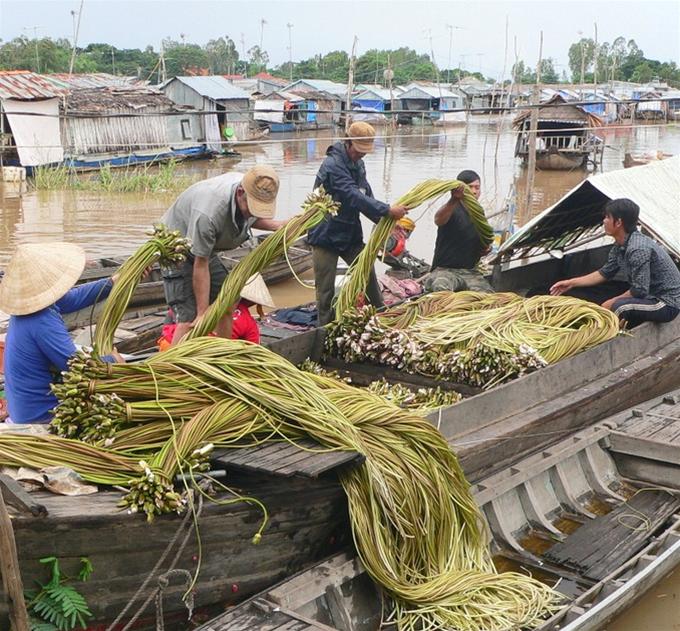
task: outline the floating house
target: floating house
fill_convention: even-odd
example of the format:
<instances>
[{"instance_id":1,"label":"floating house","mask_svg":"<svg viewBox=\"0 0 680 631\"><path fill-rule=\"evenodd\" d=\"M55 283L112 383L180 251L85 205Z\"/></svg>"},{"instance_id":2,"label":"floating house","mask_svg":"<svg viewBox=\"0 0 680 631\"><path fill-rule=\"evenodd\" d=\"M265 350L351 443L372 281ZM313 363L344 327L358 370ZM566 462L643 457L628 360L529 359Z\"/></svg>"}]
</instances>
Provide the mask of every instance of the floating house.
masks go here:
<instances>
[{"instance_id":1,"label":"floating house","mask_svg":"<svg viewBox=\"0 0 680 631\"><path fill-rule=\"evenodd\" d=\"M234 79L227 77L232 84L250 94L251 98L257 95L266 96L282 89L289 83L287 80L276 77L268 73L263 72L249 78L239 77Z\"/></svg>"},{"instance_id":2,"label":"floating house","mask_svg":"<svg viewBox=\"0 0 680 631\"><path fill-rule=\"evenodd\" d=\"M2 71L0 75L0 153L4 165L31 167L49 164L59 164L64 160L64 154L60 134L59 101L66 91L63 87L59 87L48 81L41 75L26 71Z\"/></svg>"},{"instance_id":3,"label":"floating house","mask_svg":"<svg viewBox=\"0 0 680 631\"><path fill-rule=\"evenodd\" d=\"M284 90L288 92L294 92L298 93L309 92L327 93L333 95L341 100L345 100L347 96L347 85L328 80L312 79L299 79L285 86Z\"/></svg>"},{"instance_id":4,"label":"floating house","mask_svg":"<svg viewBox=\"0 0 680 631\"><path fill-rule=\"evenodd\" d=\"M596 164L603 147L602 142L589 130L603 125L602 119L596 115L588 112L581 106L568 103L559 95L555 95L547 102L538 107L538 122L536 142L536 167L545 170L566 170L586 167L589 159ZM523 167L527 164L529 157L530 123L531 111L527 110L517 116L513 122L513 126L517 131L515 156L522 158Z\"/></svg>"},{"instance_id":5,"label":"floating house","mask_svg":"<svg viewBox=\"0 0 680 631\"><path fill-rule=\"evenodd\" d=\"M512 107L513 103L513 96L504 86L485 83L473 77L466 77L460 81L458 87L465 97L465 106L469 109L472 114L486 114L497 108Z\"/></svg>"},{"instance_id":6,"label":"floating house","mask_svg":"<svg viewBox=\"0 0 680 631\"><path fill-rule=\"evenodd\" d=\"M84 88L70 90L60 103L61 135L65 164L77 168L98 168L105 164L116 166L198 157L213 153L207 148L201 129L201 115L193 109L178 106L157 89L148 87L123 85L116 87Z\"/></svg>"},{"instance_id":7,"label":"floating house","mask_svg":"<svg viewBox=\"0 0 680 631\"><path fill-rule=\"evenodd\" d=\"M352 99L352 105L362 108L369 108L382 113L391 111L392 106L393 99L395 103L395 109L398 109L401 91L400 89L392 89L392 96L389 89L378 87L371 87L363 90L356 94Z\"/></svg>"},{"instance_id":8,"label":"floating house","mask_svg":"<svg viewBox=\"0 0 680 631\"><path fill-rule=\"evenodd\" d=\"M224 131L231 129L237 140L247 140L252 132L250 109L251 100L249 93L237 87L224 77L213 74L213 76L177 76L161 84L159 88L166 96L176 104L190 107L202 113L200 136L205 139L208 148L219 153L224 145Z\"/></svg>"},{"instance_id":9,"label":"floating house","mask_svg":"<svg viewBox=\"0 0 680 631\"><path fill-rule=\"evenodd\" d=\"M421 125L426 124L434 124L443 125L465 123L465 109L463 97L439 85L409 84L399 96L402 111L398 117L398 121L403 124Z\"/></svg>"}]
</instances>

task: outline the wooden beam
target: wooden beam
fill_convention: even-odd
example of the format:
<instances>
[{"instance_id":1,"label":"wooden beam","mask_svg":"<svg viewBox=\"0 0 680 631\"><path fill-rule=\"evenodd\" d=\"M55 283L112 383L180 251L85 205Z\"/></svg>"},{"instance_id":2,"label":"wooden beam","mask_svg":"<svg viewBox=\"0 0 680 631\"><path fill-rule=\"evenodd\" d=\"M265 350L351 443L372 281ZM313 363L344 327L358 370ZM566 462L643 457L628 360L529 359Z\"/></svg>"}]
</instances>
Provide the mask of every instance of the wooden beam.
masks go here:
<instances>
[{"instance_id":1,"label":"wooden beam","mask_svg":"<svg viewBox=\"0 0 680 631\"><path fill-rule=\"evenodd\" d=\"M0 489L0 572L2 576L3 589L9 601L10 627L12 631L29 631L28 615L23 595L23 586L20 572L17 552L12 524Z\"/></svg>"}]
</instances>

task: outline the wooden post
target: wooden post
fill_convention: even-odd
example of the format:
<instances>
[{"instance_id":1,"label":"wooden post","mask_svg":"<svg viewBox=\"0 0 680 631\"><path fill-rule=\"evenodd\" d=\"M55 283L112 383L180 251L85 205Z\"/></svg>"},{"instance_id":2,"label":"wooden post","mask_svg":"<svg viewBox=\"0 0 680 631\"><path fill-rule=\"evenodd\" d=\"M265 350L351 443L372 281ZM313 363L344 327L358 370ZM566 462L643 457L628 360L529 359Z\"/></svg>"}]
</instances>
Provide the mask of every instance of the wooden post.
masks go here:
<instances>
[{"instance_id":1,"label":"wooden post","mask_svg":"<svg viewBox=\"0 0 680 631\"><path fill-rule=\"evenodd\" d=\"M540 96L539 87L541 79L542 46L543 40L543 34L541 30L540 34L539 57L536 72L536 82L533 89L532 106L530 121L528 159L526 207L527 218L529 217L531 208L536 161L536 142L538 119L538 107L540 100Z\"/></svg>"},{"instance_id":2,"label":"wooden post","mask_svg":"<svg viewBox=\"0 0 680 631\"><path fill-rule=\"evenodd\" d=\"M354 78L355 55L358 38L354 37L349 67L348 86L345 116L345 132L348 131L350 124L351 103Z\"/></svg>"},{"instance_id":3,"label":"wooden post","mask_svg":"<svg viewBox=\"0 0 680 631\"><path fill-rule=\"evenodd\" d=\"M14 631L29 631L28 616L23 594L23 587L20 573L17 553L12 524L0 489L0 570L3 588L9 603L10 629Z\"/></svg>"}]
</instances>

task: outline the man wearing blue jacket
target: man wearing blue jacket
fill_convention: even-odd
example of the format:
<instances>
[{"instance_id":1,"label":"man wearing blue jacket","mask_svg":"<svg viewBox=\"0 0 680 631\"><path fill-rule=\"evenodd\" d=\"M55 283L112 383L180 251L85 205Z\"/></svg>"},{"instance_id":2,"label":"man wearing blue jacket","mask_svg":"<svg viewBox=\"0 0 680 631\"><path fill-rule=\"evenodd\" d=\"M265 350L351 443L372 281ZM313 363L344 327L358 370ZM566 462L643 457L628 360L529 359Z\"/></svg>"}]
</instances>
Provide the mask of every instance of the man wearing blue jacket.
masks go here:
<instances>
[{"instance_id":1,"label":"man wearing blue jacket","mask_svg":"<svg viewBox=\"0 0 680 631\"><path fill-rule=\"evenodd\" d=\"M376 224L383 216L389 215L398 220L408 212L404 205L391 206L375 199L367 179L363 157L373 151L375 132L372 126L364 122L355 122L348 128L348 137L342 142L338 142L328 148L325 158L317 174L314 188L321 186L341 205L338 214L328 218L310 231L309 242L313 247L313 260L319 325L323 326L334 319L331 307L334 294L338 256L351 265L364 246L360 212ZM384 306L375 273L371 272L367 290L367 299L376 307Z\"/></svg>"}]
</instances>

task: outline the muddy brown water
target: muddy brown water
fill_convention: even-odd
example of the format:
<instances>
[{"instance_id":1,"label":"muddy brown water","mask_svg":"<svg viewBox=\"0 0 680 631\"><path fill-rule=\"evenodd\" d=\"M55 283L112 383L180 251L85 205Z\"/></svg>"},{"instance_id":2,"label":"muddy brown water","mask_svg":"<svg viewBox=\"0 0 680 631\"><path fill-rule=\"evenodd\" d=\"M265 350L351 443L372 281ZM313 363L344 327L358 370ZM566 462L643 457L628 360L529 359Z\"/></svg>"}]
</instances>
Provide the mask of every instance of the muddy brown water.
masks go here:
<instances>
[{"instance_id":1,"label":"muddy brown water","mask_svg":"<svg viewBox=\"0 0 680 631\"><path fill-rule=\"evenodd\" d=\"M588 175L585 171L536 173L532 206L526 209L526 173L513 157L515 137L508 118L497 119L481 116L471 118L469 124L445 129L399 130L394 134L379 129L375 152L365 158L369 181L377 198L392 202L416 184L427 178L454 178L461 169L472 168L482 175L482 202L489 216L499 214L517 190L517 208L514 215L500 214L491 222L503 229L511 221L519 225L556 201ZM91 257L128 254L144 241L146 232L172 202L178 192L114 194L71 190L37 191L15 184L0 184L0 268L6 264L17 243L62 240L80 243ZM313 185L314 177L335 132L329 130L299 134L276 134L267 143L243 150L240 160L222 159L184 163L178 173L195 181L231 170L244 171L257 163L268 163L280 173L279 215L284 218L295 214ZM606 628L610 631L680 631L680 572L676 571ZM659 150L676 155L680 153L680 125L647 125L609 128L601 133L606 144L602 171L621 169L624 152ZM431 261L436 233L433 217L439 202L411 211L411 217L417 220L417 227L409 242L409 249L414 255ZM295 280L272 287L272 293L278 306L289 306L313 300L313 289L301 286Z\"/></svg>"}]
</instances>

